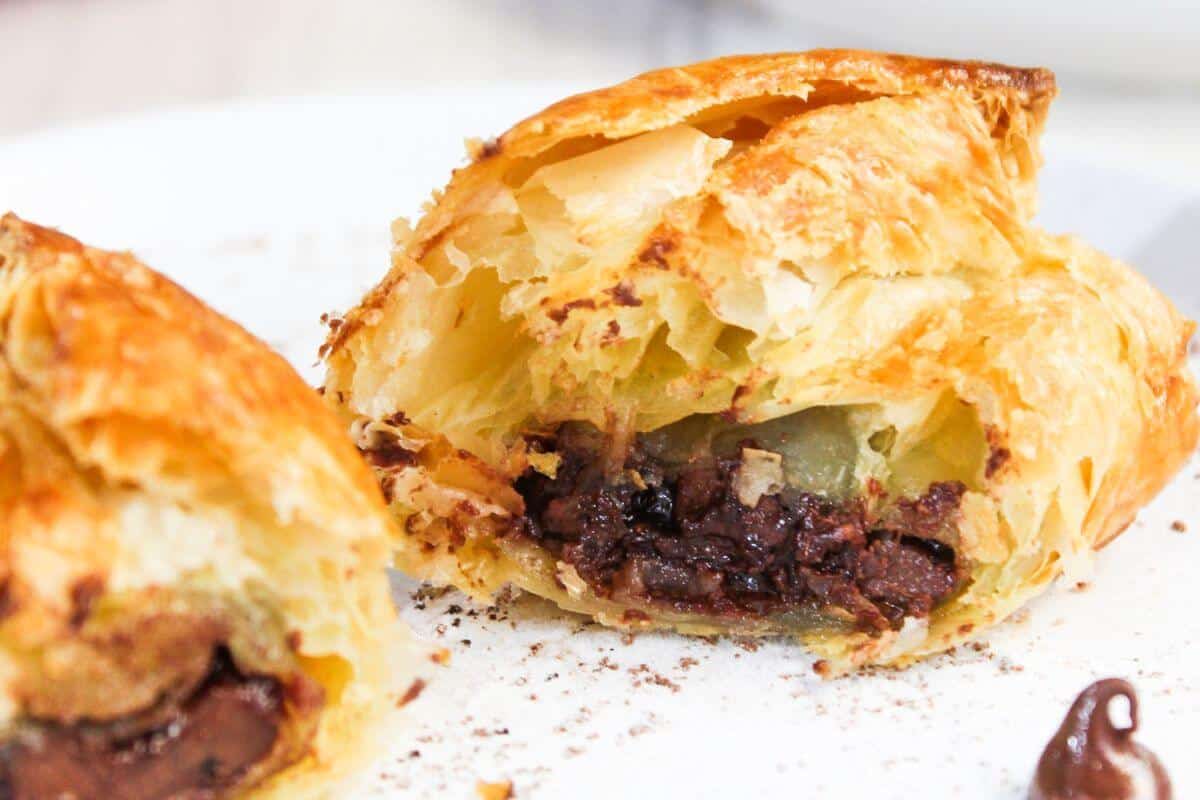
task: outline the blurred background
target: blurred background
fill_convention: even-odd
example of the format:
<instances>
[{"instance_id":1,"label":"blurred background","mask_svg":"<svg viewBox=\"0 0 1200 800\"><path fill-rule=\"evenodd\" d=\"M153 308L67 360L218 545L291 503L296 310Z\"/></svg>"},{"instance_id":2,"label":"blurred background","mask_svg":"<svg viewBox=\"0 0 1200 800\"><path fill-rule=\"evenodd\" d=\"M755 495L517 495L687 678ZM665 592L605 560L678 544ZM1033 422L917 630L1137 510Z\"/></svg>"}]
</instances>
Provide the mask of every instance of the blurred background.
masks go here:
<instances>
[{"instance_id":1,"label":"blurred background","mask_svg":"<svg viewBox=\"0 0 1200 800\"><path fill-rule=\"evenodd\" d=\"M588 88L650 68L733 52L853 46L1051 66L1059 73L1064 95L1054 111L1052 131L1066 132L1085 155L1146 161L1155 172L1200 183L1200 0L1059 0L1011 0L1005 3L913 0L900 4L859 0L820 3L785 0L417 0L0 0L0 140L115 114L272 96L387 92L495 82L565 82Z\"/></svg>"}]
</instances>

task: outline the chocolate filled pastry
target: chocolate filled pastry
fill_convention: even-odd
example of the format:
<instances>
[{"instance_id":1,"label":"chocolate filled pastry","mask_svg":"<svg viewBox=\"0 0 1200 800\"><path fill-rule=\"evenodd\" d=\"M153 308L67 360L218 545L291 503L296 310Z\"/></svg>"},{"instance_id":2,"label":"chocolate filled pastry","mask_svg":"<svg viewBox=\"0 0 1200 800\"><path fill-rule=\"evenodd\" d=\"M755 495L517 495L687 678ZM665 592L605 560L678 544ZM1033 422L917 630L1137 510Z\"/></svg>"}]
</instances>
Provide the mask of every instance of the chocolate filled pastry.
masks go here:
<instances>
[{"instance_id":1,"label":"chocolate filled pastry","mask_svg":"<svg viewBox=\"0 0 1200 800\"><path fill-rule=\"evenodd\" d=\"M377 485L334 416L285 361L256 339L127 254L106 253L9 215L0 220L0 796L7 799L152 800L157 798L314 797L358 758L383 698L398 632L384 572L391 522Z\"/></svg>"},{"instance_id":2,"label":"chocolate filled pastry","mask_svg":"<svg viewBox=\"0 0 1200 800\"><path fill-rule=\"evenodd\" d=\"M1034 226L1038 141L1056 85L1048 71L840 50L730 58L650 73L607 89L566 99L475 148L413 230L398 223L392 269L352 312L331 320L326 398L340 410L374 468L402 526L396 549L402 570L483 597L510 583L607 624L695 633L786 634L805 640L832 672L870 663L902 663L952 646L998 621L1120 532L1183 462L1197 441L1196 390L1185 360L1191 325L1137 273L1074 238L1049 234Z\"/></svg>"}]
</instances>

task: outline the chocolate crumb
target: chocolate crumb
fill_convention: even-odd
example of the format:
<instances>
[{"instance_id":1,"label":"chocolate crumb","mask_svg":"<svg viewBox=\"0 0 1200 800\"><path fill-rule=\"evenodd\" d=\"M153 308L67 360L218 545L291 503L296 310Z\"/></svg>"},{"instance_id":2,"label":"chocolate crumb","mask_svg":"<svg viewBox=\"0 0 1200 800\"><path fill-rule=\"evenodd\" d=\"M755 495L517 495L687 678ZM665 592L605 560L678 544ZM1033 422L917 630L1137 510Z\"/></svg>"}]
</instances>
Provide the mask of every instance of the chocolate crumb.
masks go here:
<instances>
[{"instance_id":1,"label":"chocolate crumb","mask_svg":"<svg viewBox=\"0 0 1200 800\"><path fill-rule=\"evenodd\" d=\"M410 594L410 599L415 600L436 600L442 598L453 590L447 586L436 586L429 584L422 584L417 590Z\"/></svg>"},{"instance_id":2,"label":"chocolate crumb","mask_svg":"<svg viewBox=\"0 0 1200 800\"><path fill-rule=\"evenodd\" d=\"M78 629L82 626L91 612L93 604L104 593L105 583L103 576L93 574L80 578L71 588L71 611L67 622L71 628Z\"/></svg>"},{"instance_id":3,"label":"chocolate crumb","mask_svg":"<svg viewBox=\"0 0 1200 800\"><path fill-rule=\"evenodd\" d=\"M489 138L480 143L477 152L477 160L485 160L496 156L503 150L500 138Z\"/></svg>"},{"instance_id":4,"label":"chocolate crumb","mask_svg":"<svg viewBox=\"0 0 1200 800\"><path fill-rule=\"evenodd\" d=\"M633 676L635 676L634 685L639 686L644 682L637 677L643 677L644 681L660 687L668 688L672 693L676 693L680 691L680 686L676 683L656 672L644 663L629 669L629 673Z\"/></svg>"},{"instance_id":5,"label":"chocolate crumb","mask_svg":"<svg viewBox=\"0 0 1200 800\"><path fill-rule=\"evenodd\" d=\"M479 738L487 738L493 736L504 736L509 735L510 732L508 727L503 727L490 730L483 728L477 728L472 731L472 735Z\"/></svg>"},{"instance_id":6,"label":"chocolate crumb","mask_svg":"<svg viewBox=\"0 0 1200 800\"><path fill-rule=\"evenodd\" d=\"M0 583L0 621L16 613L20 607L20 603L16 595L11 576L6 576Z\"/></svg>"},{"instance_id":7,"label":"chocolate crumb","mask_svg":"<svg viewBox=\"0 0 1200 800\"><path fill-rule=\"evenodd\" d=\"M331 332L337 331L344 323L344 319L339 315L327 312L320 315L319 321L323 325L329 328Z\"/></svg>"},{"instance_id":8,"label":"chocolate crumb","mask_svg":"<svg viewBox=\"0 0 1200 800\"><path fill-rule=\"evenodd\" d=\"M417 463L417 453L408 449L392 434L381 430L377 435L376 440L368 447L359 448L368 462L381 469L409 467Z\"/></svg>"},{"instance_id":9,"label":"chocolate crumb","mask_svg":"<svg viewBox=\"0 0 1200 800\"><path fill-rule=\"evenodd\" d=\"M595 309L596 305L595 301L590 298L584 298L571 301L558 308L550 310L547 315L551 320L560 325L564 323L572 310L579 308Z\"/></svg>"},{"instance_id":10,"label":"chocolate crumb","mask_svg":"<svg viewBox=\"0 0 1200 800\"><path fill-rule=\"evenodd\" d=\"M1171 529L1176 532L1182 533L1187 532L1187 525L1181 520L1176 520L1171 523Z\"/></svg>"},{"instance_id":11,"label":"chocolate crumb","mask_svg":"<svg viewBox=\"0 0 1200 800\"><path fill-rule=\"evenodd\" d=\"M615 304L620 306L635 307L643 305L643 301L636 295L633 284L628 281L622 281L617 284L605 290L612 297Z\"/></svg>"},{"instance_id":12,"label":"chocolate crumb","mask_svg":"<svg viewBox=\"0 0 1200 800\"><path fill-rule=\"evenodd\" d=\"M403 707L417 699L427 685L423 679L415 678L403 695L397 702L396 707Z\"/></svg>"},{"instance_id":13,"label":"chocolate crumb","mask_svg":"<svg viewBox=\"0 0 1200 800\"><path fill-rule=\"evenodd\" d=\"M990 479L996 473L1011 459L1011 451L1007 448L994 446L990 451L989 455L985 468L985 477Z\"/></svg>"},{"instance_id":14,"label":"chocolate crumb","mask_svg":"<svg viewBox=\"0 0 1200 800\"><path fill-rule=\"evenodd\" d=\"M399 410L383 418L383 422L394 427L401 427L410 424L411 420L407 416L404 411Z\"/></svg>"},{"instance_id":15,"label":"chocolate crumb","mask_svg":"<svg viewBox=\"0 0 1200 800\"><path fill-rule=\"evenodd\" d=\"M652 239L637 257L640 262L665 270L669 268L667 256L675 247L675 243L668 239Z\"/></svg>"},{"instance_id":16,"label":"chocolate crumb","mask_svg":"<svg viewBox=\"0 0 1200 800\"><path fill-rule=\"evenodd\" d=\"M753 386L748 384L740 384L735 388L731 397L730 406L721 412L721 417L726 421L732 423L738 422L741 411L741 404L744 398L750 395L753 390Z\"/></svg>"}]
</instances>

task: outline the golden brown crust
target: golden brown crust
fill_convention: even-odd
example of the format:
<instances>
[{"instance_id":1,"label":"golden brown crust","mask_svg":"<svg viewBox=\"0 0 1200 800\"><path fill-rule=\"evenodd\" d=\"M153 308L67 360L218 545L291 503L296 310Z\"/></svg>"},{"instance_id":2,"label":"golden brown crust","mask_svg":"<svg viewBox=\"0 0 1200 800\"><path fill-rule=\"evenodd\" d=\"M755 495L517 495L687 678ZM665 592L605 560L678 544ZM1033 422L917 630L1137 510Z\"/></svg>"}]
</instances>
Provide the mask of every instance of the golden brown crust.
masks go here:
<instances>
[{"instance_id":1,"label":"golden brown crust","mask_svg":"<svg viewBox=\"0 0 1200 800\"><path fill-rule=\"evenodd\" d=\"M1035 211L1034 181L1040 158L1035 146L1058 88L1052 71L1039 68L1020 68L983 62L945 60L853 50L816 50L807 52L723 57L682 67L652 71L611 87L569 97L518 123L497 138L473 148L473 165L458 171L418 225L410 255L416 259L440 237L455 218L469 213L491 197L486 184L532 168L524 165L571 141L615 140L689 121L762 98L799 101L806 109L867 98L962 92L982 110L992 136L1000 142L1001 160L1016 184L1016 191L1028 217ZM405 266L399 265L332 329L321 355L331 355L362 326L364 315L379 309Z\"/></svg>"},{"instance_id":2,"label":"golden brown crust","mask_svg":"<svg viewBox=\"0 0 1200 800\"><path fill-rule=\"evenodd\" d=\"M186 691L204 675L216 647L227 647L244 673L273 676L289 687L313 680L325 688L329 704L294 703L271 764L278 769L307 752L306 765L287 771L268 787L300 791L359 748L355 741L380 706L394 624L383 571L389 527L378 486L318 396L267 346L128 254L103 252L9 214L0 219L0 566L5 602L0 628L0 721L8 728L28 717L68 724L80 718L107 720L138 713L165 696Z\"/></svg>"},{"instance_id":3,"label":"golden brown crust","mask_svg":"<svg viewBox=\"0 0 1200 800\"><path fill-rule=\"evenodd\" d=\"M398 227L393 268L327 341L327 398L362 430L397 436L417 454L407 463L376 464L405 529L396 547L402 569L482 595L510 582L610 624L673 628L687 632L796 633L838 666L903 661L950 646L999 621L1061 573L1086 565L1090 551L1115 536L1176 471L1197 444L1196 388L1185 359L1192 326L1136 272L1070 237L1052 236L1034 226L1038 140L1055 87L1049 72L842 51L729 58L642 76L612 88L570 98L515 126L458 172L412 232ZM969 585L923 624L882 636L799 628L774 619L715 618L628 606L600 596L545 553L503 535L523 508L506 483L533 463L521 435L566 421L586 421L620 439L700 413L751 424L818 407L848 408L854 480L882 482L890 493L921 493L935 480L965 483L956 551L971 569ZM874 435L894 443L877 452Z\"/></svg>"},{"instance_id":4,"label":"golden brown crust","mask_svg":"<svg viewBox=\"0 0 1200 800\"><path fill-rule=\"evenodd\" d=\"M365 509L373 492L367 469L352 451L340 444L342 434L314 392L298 391L295 371L266 345L130 255L87 248L64 234L20 221L10 213L0 224L7 263L0 274L5 328L5 360L25 406L43 408L54 424L87 430L79 442L94 447L101 441L133 447L105 467L120 477L137 481L146 465L137 459L168 448L195 481L203 476L196 464L235 473L224 477L260 481L266 478L256 467L276 463L286 441L300 429L324 443L322 473L307 480L319 503L343 496L358 498ZM122 426L164 425L152 441L135 441ZM270 422L251 430L230 424L231 420L264 417ZM41 349L50 336L54 347Z\"/></svg>"},{"instance_id":5,"label":"golden brown crust","mask_svg":"<svg viewBox=\"0 0 1200 800\"><path fill-rule=\"evenodd\" d=\"M651 71L614 86L569 97L517 124L498 138L486 155L502 154L513 159L533 156L567 139L596 135L614 139L681 122L712 107L760 96L803 97L814 91L814 82L836 83L867 96L895 96L962 88L979 98L1003 98L1002 102L1015 102L1024 112L1042 118L1058 90L1052 71L1039 68L1026 69L985 62L934 59L857 50L817 50L798 53L730 56L680 67Z\"/></svg>"}]
</instances>

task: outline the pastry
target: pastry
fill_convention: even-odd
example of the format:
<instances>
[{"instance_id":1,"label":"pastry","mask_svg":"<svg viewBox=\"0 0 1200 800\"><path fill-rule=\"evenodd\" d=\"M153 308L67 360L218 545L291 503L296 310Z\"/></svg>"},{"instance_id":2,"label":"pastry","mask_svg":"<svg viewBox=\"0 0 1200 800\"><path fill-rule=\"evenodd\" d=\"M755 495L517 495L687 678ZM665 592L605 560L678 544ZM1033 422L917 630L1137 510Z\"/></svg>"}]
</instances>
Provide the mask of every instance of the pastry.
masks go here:
<instances>
[{"instance_id":1,"label":"pastry","mask_svg":"<svg viewBox=\"0 0 1200 800\"><path fill-rule=\"evenodd\" d=\"M616 86L563 100L474 149L413 230L398 223L391 271L352 311L329 322L326 392L371 462L400 523L395 557L403 571L484 597L509 583L608 624L696 633L786 634L807 642L828 674L871 663L902 663L951 647L1003 619L1064 571L1085 569L1091 552L1119 534L1180 466L1197 442L1196 389L1185 358L1192 325L1135 271L1070 236L1052 235L1034 225L1039 137L1057 87L1049 71L843 50L728 58L649 73Z\"/></svg>"},{"instance_id":2,"label":"pastry","mask_svg":"<svg viewBox=\"0 0 1200 800\"><path fill-rule=\"evenodd\" d=\"M333 415L285 361L253 337L129 255L105 252L9 215L0 220L0 719L0 797L120 799L312 796L366 751L364 738L383 702L398 633L385 575L390 523L379 489Z\"/></svg>"}]
</instances>

